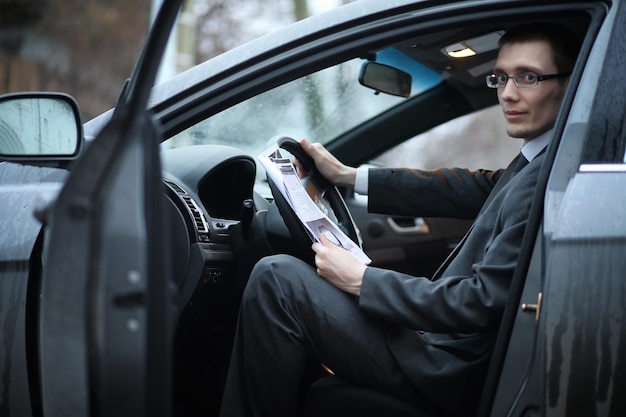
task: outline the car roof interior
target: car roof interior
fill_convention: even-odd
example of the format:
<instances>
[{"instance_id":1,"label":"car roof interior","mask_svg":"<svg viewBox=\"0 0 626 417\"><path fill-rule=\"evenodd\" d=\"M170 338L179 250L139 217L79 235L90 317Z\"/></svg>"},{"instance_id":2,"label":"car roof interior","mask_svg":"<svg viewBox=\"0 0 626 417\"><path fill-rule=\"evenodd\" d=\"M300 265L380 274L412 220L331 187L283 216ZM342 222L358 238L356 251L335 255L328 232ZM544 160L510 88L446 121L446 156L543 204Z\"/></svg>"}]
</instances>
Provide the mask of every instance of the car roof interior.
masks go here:
<instances>
[{"instance_id":1,"label":"car roof interior","mask_svg":"<svg viewBox=\"0 0 626 417\"><path fill-rule=\"evenodd\" d=\"M418 36L399 43L395 47L411 57L439 73L448 74L451 78L468 86L484 86L484 75L490 70L497 57L497 38L513 27L525 23L547 21L560 24L570 29L582 42L589 23L589 15L578 13L569 17L549 18L545 16L538 20L535 15L525 19L518 17L514 21L491 23L452 29ZM489 37L487 43L491 44L495 40L490 48L478 53L470 59L454 58L445 53L447 47L455 45L470 45L472 40Z\"/></svg>"}]
</instances>

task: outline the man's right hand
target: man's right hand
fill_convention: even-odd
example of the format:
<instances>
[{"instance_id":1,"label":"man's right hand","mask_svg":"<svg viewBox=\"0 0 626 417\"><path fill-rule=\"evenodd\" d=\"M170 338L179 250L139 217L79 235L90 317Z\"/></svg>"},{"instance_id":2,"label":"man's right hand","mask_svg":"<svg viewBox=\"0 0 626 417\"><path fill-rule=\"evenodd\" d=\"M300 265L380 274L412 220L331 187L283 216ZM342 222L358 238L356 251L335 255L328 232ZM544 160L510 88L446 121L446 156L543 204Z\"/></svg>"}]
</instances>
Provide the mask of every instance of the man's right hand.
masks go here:
<instances>
[{"instance_id":1,"label":"man's right hand","mask_svg":"<svg viewBox=\"0 0 626 417\"><path fill-rule=\"evenodd\" d=\"M312 248L315 253L315 262L318 274L332 284L343 291L354 295L359 296L362 282L366 266L349 252L343 248L336 245L330 241L326 235L322 232L319 242L314 242Z\"/></svg>"},{"instance_id":2,"label":"man's right hand","mask_svg":"<svg viewBox=\"0 0 626 417\"><path fill-rule=\"evenodd\" d=\"M320 143L312 143L305 139L301 139L300 143L302 147L312 158L319 172L334 185L354 186L356 175L356 168L350 167L342 163L336 158ZM302 172L303 168L299 162L295 162L302 177Z\"/></svg>"}]
</instances>

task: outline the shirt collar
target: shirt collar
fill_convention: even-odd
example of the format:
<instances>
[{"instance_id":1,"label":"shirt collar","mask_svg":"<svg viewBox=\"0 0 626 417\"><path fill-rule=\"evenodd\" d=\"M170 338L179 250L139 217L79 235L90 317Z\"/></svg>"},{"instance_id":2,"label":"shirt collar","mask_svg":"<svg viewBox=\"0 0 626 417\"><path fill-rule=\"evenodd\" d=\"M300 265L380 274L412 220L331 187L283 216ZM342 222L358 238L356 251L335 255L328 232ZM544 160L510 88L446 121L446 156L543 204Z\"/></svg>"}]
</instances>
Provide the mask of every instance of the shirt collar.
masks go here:
<instances>
[{"instance_id":1,"label":"shirt collar","mask_svg":"<svg viewBox=\"0 0 626 417\"><path fill-rule=\"evenodd\" d=\"M554 129L550 129L550 130L546 132L531 140L521 147L521 152L524 156L529 162L533 160L549 143L552 137Z\"/></svg>"}]
</instances>

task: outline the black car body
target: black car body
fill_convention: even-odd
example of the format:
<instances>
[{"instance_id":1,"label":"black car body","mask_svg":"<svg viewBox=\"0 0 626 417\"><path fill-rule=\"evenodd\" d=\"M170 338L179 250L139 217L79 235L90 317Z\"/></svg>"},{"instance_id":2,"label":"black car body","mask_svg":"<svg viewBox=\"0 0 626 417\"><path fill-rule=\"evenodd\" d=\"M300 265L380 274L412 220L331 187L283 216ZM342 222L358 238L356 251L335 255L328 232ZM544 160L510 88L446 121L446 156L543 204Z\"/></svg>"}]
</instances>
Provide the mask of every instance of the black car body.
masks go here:
<instances>
[{"instance_id":1,"label":"black car body","mask_svg":"<svg viewBox=\"0 0 626 417\"><path fill-rule=\"evenodd\" d=\"M272 136L300 134L324 143L344 163L355 166L372 162L384 151L456 118L495 106L496 95L483 84L497 51L491 46L469 60L446 57L446 48L489 34L496 34L522 22L549 21L565 24L581 38L582 49L549 146L513 284L480 403L479 416L622 416L626 411L625 257L626 227L623 204L626 187L626 129L626 5L623 1L503 0L421 2L413 0L375 1L361 0L284 28L208 61L151 89L177 4L166 0L132 79L124 89L116 109L86 123L78 136L94 138L63 157L18 154L4 149L0 169L0 315L3 342L0 348L0 416L216 415L239 298L252 265L262 256L277 252L307 252L292 241L293 228L286 227L255 158ZM365 202L351 190L340 190L374 264L428 276L470 225L458 219L390 217L367 213ZM358 84L356 73L340 78L349 95L300 131L290 112L303 103L291 101L328 67L343 75L344 62L384 61L389 48L420 63L419 74L429 80L408 98L389 98ZM369 113L365 101L388 101ZM250 217L241 204L253 199L255 211ZM328 401L327 416L340 398Z\"/></svg>"}]
</instances>

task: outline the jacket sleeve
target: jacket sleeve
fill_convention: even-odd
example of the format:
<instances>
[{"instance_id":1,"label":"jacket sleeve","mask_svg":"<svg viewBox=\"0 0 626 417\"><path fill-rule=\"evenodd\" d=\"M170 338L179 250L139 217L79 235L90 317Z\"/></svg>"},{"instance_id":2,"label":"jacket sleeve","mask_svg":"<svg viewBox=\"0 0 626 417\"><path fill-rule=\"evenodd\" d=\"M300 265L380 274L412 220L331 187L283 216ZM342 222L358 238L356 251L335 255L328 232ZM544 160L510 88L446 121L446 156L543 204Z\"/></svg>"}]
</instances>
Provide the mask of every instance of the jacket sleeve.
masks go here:
<instances>
[{"instance_id":1,"label":"jacket sleeve","mask_svg":"<svg viewBox=\"0 0 626 417\"><path fill-rule=\"evenodd\" d=\"M374 168L369 170L368 181L368 211L378 213L405 216L445 217L471 219L476 217L487 197L502 174L504 170L490 171L486 170L470 171L466 169L457 168L428 171L409 169Z\"/></svg>"},{"instance_id":2,"label":"jacket sleeve","mask_svg":"<svg viewBox=\"0 0 626 417\"><path fill-rule=\"evenodd\" d=\"M408 328L438 333L466 333L497 328L507 299L511 280L513 276L529 214L536 181L536 169L527 171L527 175L520 174L505 186L491 210L482 213L463 247L440 279L434 281L421 277L415 277L393 271L370 267L366 269L362 284L359 305L367 313Z\"/></svg>"}]
</instances>

